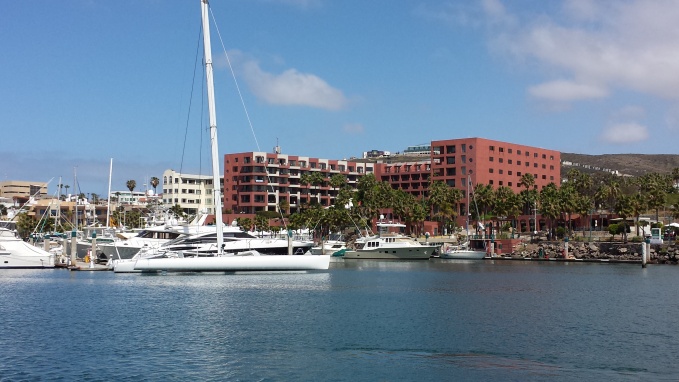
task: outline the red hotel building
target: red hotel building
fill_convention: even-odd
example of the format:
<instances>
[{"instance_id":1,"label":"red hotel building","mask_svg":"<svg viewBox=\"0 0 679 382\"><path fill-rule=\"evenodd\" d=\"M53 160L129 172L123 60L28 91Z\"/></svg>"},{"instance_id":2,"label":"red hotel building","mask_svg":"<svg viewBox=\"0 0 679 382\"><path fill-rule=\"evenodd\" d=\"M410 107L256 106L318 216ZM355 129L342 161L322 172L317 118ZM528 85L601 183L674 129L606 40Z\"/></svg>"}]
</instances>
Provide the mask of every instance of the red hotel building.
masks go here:
<instances>
[{"instance_id":1,"label":"red hotel building","mask_svg":"<svg viewBox=\"0 0 679 382\"><path fill-rule=\"evenodd\" d=\"M501 186L507 186L517 193L524 189L520 184L522 174L532 173L535 179L535 188L539 190L551 182L560 185L560 152L546 149L480 138L464 138L432 141L429 160L415 163L400 163L378 164L374 172L379 180L389 182L393 187L402 189L416 196L426 196L429 177L434 181L441 181L452 187L458 188L466 194L467 180L471 180L473 186L480 184L486 184L497 188ZM522 226L527 224L528 217L522 221ZM465 215L463 210L460 219ZM464 209L465 205L459 206Z\"/></svg>"},{"instance_id":2,"label":"red hotel building","mask_svg":"<svg viewBox=\"0 0 679 382\"><path fill-rule=\"evenodd\" d=\"M306 204L311 196L319 198L319 203L324 206L332 205L337 192L330 185L320 186L308 186L300 184L301 176L311 172L321 172L325 178L330 178L335 174L342 174L347 178L348 184L354 188L359 178L366 173L372 173L375 165L371 163L359 163L350 161L313 158L276 153L254 152L244 152L225 155L224 172L224 209L234 214L254 214L259 211L277 211L276 206L283 200L289 203L291 213L299 211L301 205Z\"/></svg>"}]
</instances>

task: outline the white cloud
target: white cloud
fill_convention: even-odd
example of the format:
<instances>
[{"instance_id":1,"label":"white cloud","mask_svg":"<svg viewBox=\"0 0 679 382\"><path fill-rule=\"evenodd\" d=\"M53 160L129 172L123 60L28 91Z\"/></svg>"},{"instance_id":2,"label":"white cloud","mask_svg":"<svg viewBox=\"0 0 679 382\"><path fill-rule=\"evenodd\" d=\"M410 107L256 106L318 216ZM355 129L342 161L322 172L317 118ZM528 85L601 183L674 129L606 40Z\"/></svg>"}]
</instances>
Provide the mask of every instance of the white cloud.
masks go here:
<instances>
[{"instance_id":1,"label":"white cloud","mask_svg":"<svg viewBox=\"0 0 679 382\"><path fill-rule=\"evenodd\" d=\"M491 46L513 55L520 60L530 59L537 63L547 76L567 78L574 83L594 88L614 90L629 90L673 100L679 100L679 47L679 8L675 0L645 0L613 1L604 3L585 0L567 0L562 3L563 12L527 14L525 10L514 15L495 1L485 0L482 6L492 35ZM496 23L498 15L508 19L521 17L521 23L509 24Z\"/></svg>"},{"instance_id":2,"label":"white cloud","mask_svg":"<svg viewBox=\"0 0 679 382\"><path fill-rule=\"evenodd\" d=\"M357 123L353 123L351 124L347 124L343 126L343 130L345 133L354 134L361 134L365 131L363 125Z\"/></svg>"},{"instance_id":3,"label":"white cloud","mask_svg":"<svg viewBox=\"0 0 679 382\"><path fill-rule=\"evenodd\" d=\"M608 93L605 89L592 85L575 83L570 81L562 80L558 80L549 82L534 86L529 89L529 93L534 97L563 102L564 101L570 101L586 99L601 98L606 97Z\"/></svg>"},{"instance_id":4,"label":"white cloud","mask_svg":"<svg viewBox=\"0 0 679 382\"><path fill-rule=\"evenodd\" d=\"M329 110L339 110L345 107L349 102L341 91L334 88L318 76L300 72L295 69L288 69L277 75L263 71L255 60L246 60L242 65L245 80L252 91L258 98L268 103L276 105L288 105L305 106Z\"/></svg>"},{"instance_id":5,"label":"white cloud","mask_svg":"<svg viewBox=\"0 0 679 382\"><path fill-rule=\"evenodd\" d=\"M647 140L649 135L648 129L644 126L634 122L624 123L609 126L602 132L601 138L605 143L620 144L636 143Z\"/></svg>"},{"instance_id":6,"label":"white cloud","mask_svg":"<svg viewBox=\"0 0 679 382\"><path fill-rule=\"evenodd\" d=\"M633 105L629 105L618 110L614 112L612 116L617 119L622 120L637 120L646 116L646 110L642 107Z\"/></svg>"},{"instance_id":7,"label":"white cloud","mask_svg":"<svg viewBox=\"0 0 679 382\"><path fill-rule=\"evenodd\" d=\"M483 11L488 18L494 23L504 24L509 25L513 25L516 21L514 17L509 14L504 6L500 0L482 0L481 4L482 4Z\"/></svg>"}]
</instances>

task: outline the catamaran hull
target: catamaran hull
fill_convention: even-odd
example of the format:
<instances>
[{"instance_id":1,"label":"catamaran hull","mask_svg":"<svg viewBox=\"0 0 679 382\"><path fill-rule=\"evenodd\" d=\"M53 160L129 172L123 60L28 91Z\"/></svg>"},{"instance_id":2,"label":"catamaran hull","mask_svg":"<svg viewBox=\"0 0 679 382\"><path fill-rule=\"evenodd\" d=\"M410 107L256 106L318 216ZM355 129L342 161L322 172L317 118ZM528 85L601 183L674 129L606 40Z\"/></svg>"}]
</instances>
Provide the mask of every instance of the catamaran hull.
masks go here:
<instances>
[{"instance_id":1,"label":"catamaran hull","mask_svg":"<svg viewBox=\"0 0 679 382\"><path fill-rule=\"evenodd\" d=\"M329 269L330 255L262 255L260 256L228 256L181 258L139 259L134 266L134 270L143 271L193 272L221 272L244 271L290 271L313 270L325 270Z\"/></svg>"}]
</instances>

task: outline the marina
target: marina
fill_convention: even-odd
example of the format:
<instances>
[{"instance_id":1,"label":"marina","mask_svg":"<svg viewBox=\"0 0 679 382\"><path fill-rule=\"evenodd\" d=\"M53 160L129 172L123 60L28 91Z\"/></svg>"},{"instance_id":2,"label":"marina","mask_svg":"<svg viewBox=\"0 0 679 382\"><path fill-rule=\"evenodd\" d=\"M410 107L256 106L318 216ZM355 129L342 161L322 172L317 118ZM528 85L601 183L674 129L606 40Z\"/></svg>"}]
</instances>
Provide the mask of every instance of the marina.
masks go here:
<instances>
[{"instance_id":1,"label":"marina","mask_svg":"<svg viewBox=\"0 0 679 382\"><path fill-rule=\"evenodd\" d=\"M445 380L676 380L677 334L673 329L679 307L671 302L679 285L675 267L660 266L643 269L636 265L611 265L561 262L477 261L433 259L426 261L381 261L357 260L332 263L328 271L293 273L122 275L109 272L70 272L62 270L6 270L0 273L0 282L7 287L0 294L0 311L6 329L0 339L0 374L7 380L225 380L349 380L353 381L396 380L440 381ZM41 325L26 325L27 317Z\"/></svg>"}]
</instances>

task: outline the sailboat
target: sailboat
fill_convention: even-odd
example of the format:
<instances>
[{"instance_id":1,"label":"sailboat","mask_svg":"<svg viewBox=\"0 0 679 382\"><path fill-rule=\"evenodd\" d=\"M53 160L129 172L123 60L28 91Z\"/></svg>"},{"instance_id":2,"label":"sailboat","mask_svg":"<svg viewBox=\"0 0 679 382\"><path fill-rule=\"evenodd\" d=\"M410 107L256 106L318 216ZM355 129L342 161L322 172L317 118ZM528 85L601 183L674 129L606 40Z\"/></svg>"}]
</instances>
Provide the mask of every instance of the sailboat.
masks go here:
<instances>
[{"instance_id":1,"label":"sailboat","mask_svg":"<svg viewBox=\"0 0 679 382\"><path fill-rule=\"evenodd\" d=\"M467 184L467 193L466 226L465 225L466 233L466 240L464 243L457 245L444 245L441 251L440 258L447 259L483 259L486 255L486 240L470 239L469 230L469 222L470 212L469 208L471 203L470 193L471 185L471 177L468 177Z\"/></svg>"},{"instance_id":2,"label":"sailboat","mask_svg":"<svg viewBox=\"0 0 679 382\"><path fill-rule=\"evenodd\" d=\"M222 200L219 187L214 187L214 192L216 236L218 252L213 256L199 256L195 254L179 252L166 257L139 258L134 265L134 270L147 271L209 272L214 271L222 272L239 271L290 271L325 270L329 269L330 255L313 255L308 252L303 255L292 255L292 239L289 234L288 255L265 255L253 250L236 254L224 252L224 245L222 211ZM213 184L219 185L220 163L218 152L217 127L214 94L213 71L208 12L208 0L200 0L203 31L203 35L210 129Z\"/></svg>"}]
</instances>

